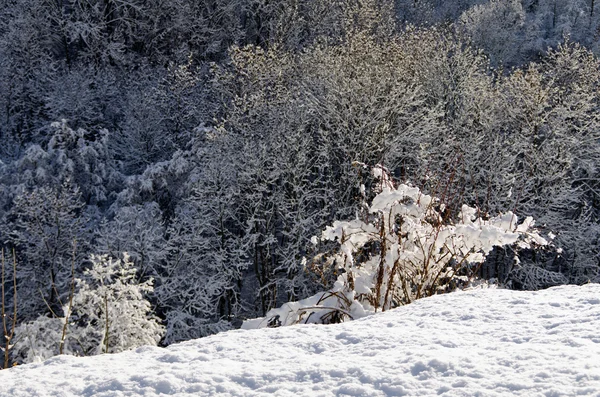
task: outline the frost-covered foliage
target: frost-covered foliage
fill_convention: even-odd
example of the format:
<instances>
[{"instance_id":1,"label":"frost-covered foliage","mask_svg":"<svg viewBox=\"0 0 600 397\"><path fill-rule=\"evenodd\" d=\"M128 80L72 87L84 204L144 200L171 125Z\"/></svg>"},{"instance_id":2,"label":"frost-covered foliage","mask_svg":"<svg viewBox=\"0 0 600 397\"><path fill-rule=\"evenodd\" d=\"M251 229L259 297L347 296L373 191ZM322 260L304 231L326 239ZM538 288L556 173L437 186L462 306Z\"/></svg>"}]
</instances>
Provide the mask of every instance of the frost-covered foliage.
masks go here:
<instances>
[{"instance_id":1,"label":"frost-covered foliage","mask_svg":"<svg viewBox=\"0 0 600 397\"><path fill-rule=\"evenodd\" d=\"M511 64L518 63L522 58L519 52L522 48L525 20L525 13L520 0L493 0L486 3L474 6L462 14L457 25L470 39L475 47L484 49L490 57L492 62L498 64Z\"/></svg>"},{"instance_id":2,"label":"frost-covered foliage","mask_svg":"<svg viewBox=\"0 0 600 397\"><path fill-rule=\"evenodd\" d=\"M31 320L50 310L61 311L61 301L68 293L68 284L71 278L71 269L74 262L78 263L86 257L89 246L90 232L87 222L89 218L86 214L79 189L67 184L58 188L44 187L35 188L31 191L24 191L15 198L13 206L7 215L6 222L0 229L4 239L3 243L15 247L19 264L17 271L19 298L19 317L23 320Z\"/></svg>"},{"instance_id":3,"label":"frost-covered foliage","mask_svg":"<svg viewBox=\"0 0 600 397\"><path fill-rule=\"evenodd\" d=\"M96 239L96 252L115 258L120 257L122 252L127 252L131 261L136 265L140 278L155 277L159 274L159 269L166 256L165 243L165 228L162 220L162 214L157 203L153 202L121 207L117 209L114 218L109 221L105 219L100 224Z\"/></svg>"},{"instance_id":4,"label":"frost-covered foliage","mask_svg":"<svg viewBox=\"0 0 600 397\"><path fill-rule=\"evenodd\" d=\"M16 329L16 334L19 339L12 353L15 360L26 363L40 362L59 354L59 346L62 338L65 318L55 318L42 315L35 320L23 323ZM67 344L66 354L74 354Z\"/></svg>"},{"instance_id":5,"label":"frost-covered foliage","mask_svg":"<svg viewBox=\"0 0 600 397\"><path fill-rule=\"evenodd\" d=\"M143 345L156 345L163 336L164 329L159 320L152 312L152 307L146 296L154 291L151 279L139 283L137 276L137 271L126 253L123 259L115 259L105 256L91 256L91 268L84 272L84 279L77 279L77 292L73 298L73 308L77 318L72 320L80 323L79 327L87 334L81 337L85 342L84 354L113 353Z\"/></svg>"},{"instance_id":6,"label":"frost-covered foliage","mask_svg":"<svg viewBox=\"0 0 600 397\"><path fill-rule=\"evenodd\" d=\"M380 310L384 311L401 305L410 303L417 299L446 291L467 282L478 264L482 263L495 246L515 245L522 250L549 244L532 228L534 221L530 216L520 223L511 211L494 217L483 217L477 209L463 205L456 215L439 199L423 193L417 188L404 184L394 187L378 166L375 170L382 180L382 192L377 195L367 209L367 220L337 221L323 231L321 239L339 242L339 251L328 258L328 263L341 273L331 290L297 302L286 303L281 308L270 310L265 318L246 321L243 328L253 328L313 322L328 323L357 318Z\"/></svg>"},{"instance_id":7,"label":"frost-covered foliage","mask_svg":"<svg viewBox=\"0 0 600 397\"><path fill-rule=\"evenodd\" d=\"M105 255L90 257L91 267L84 272L84 278L74 280L77 286L63 310L65 317L50 317L43 315L32 321L21 324L15 331L19 340L14 349L13 354L17 360L26 363L41 361L61 353L75 355L93 355L103 353L114 353L144 345L156 345L164 334L164 328L157 317L152 314L152 308L147 296L153 292L152 281L138 282L135 268L126 253L123 260L111 258Z\"/></svg>"},{"instance_id":8,"label":"frost-covered foliage","mask_svg":"<svg viewBox=\"0 0 600 397\"><path fill-rule=\"evenodd\" d=\"M62 1L7 0L0 11L0 244L8 251L15 250L19 264L19 322L27 322L52 312L62 317L72 274L81 279L91 252L116 257L128 250L142 282L153 276L157 285L152 310L166 322L165 344L237 327L243 319L264 316L270 309L332 288L338 268L324 265L326 256L302 266L302 258L329 251L335 242L327 240L313 247L310 238L338 219L353 219L379 192L375 178L356 164L383 164L395 179L421 188L459 213L458 201L479 208L484 219L504 211L533 216L541 229L555 233L554 250L521 252L516 263L512 247L496 248L481 266L480 274L512 288L537 289L565 283L600 281L600 176L600 138L598 38L598 1L577 0L430 0L408 1L374 0L266 0Z\"/></svg>"}]
</instances>

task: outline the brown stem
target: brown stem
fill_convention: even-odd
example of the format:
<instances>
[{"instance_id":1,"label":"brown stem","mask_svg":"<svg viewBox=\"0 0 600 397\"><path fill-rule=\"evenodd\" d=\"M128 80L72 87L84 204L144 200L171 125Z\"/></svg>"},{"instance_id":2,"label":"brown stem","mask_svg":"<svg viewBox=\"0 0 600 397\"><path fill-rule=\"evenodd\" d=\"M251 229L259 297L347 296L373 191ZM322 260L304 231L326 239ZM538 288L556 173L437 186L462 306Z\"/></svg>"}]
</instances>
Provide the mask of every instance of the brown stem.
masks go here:
<instances>
[{"instance_id":1,"label":"brown stem","mask_svg":"<svg viewBox=\"0 0 600 397\"><path fill-rule=\"evenodd\" d=\"M7 355L8 349L8 345L9 341L7 337L8 333L6 320L5 305L5 289L4 285L5 281L5 266L4 255L4 251L2 248L1 253L1 288L2 298L1 312L0 314L2 318L3 329L3 333L6 345L4 351L4 364L3 368L8 368L8 359Z\"/></svg>"},{"instance_id":2,"label":"brown stem","mask_svg":"<svg viewBox=\"0 0 600 397\"><path fill-rule=\"evenodd\" d=\"M5 369L9 368L9 358L11 347L11 342L14 336L16 327L17 317L17 289L16 266L16 255L13 248L13 286L14 292L13 301L13 311L12 322L10 328L10 332L7 322L5 295L5 263L4 250L2 249L0 254L1 258L1 289L2 297L1 312L4 338L5 342L5 346L3 350L4 354L4 361L3 368Z\"/></svg>"},{"instance_id":3,"label":"brown stem","mask_svg":"<svg viewBox=\"0 0 600 397\"><path fill-rule=\"evenodd\" d=\"M108 353L109 341L109 324L108 303L108 292L105 292L104 300L105 308L105 328L104 343L105 353Z\"/></svg>"},{"instance_id":4,"label":"brown stem","mask_svg":"<svg viewBox=\"0 0 600 397\"><path fill-rule=\"evenodd\" d=\"M69 302L67 312L63 314L65 316L62 330L61 339L59 346L59 354L63 354L69 319L72 311L75 286L74 268L75 262L76 242L74 239L73 245L73 249L71 269L71 281L69 297Z\"/></svg>"},{"instance_id":5,"label":"brown stem","mask_svg":"<svg viewBox=\"0 0 600 397\"><path fill-rule=\"evenodd\" d=\"M380 300L381 288L383 283L385 270L385 258L387 249L386 244L385 222L385 218L382 213L381 219L380 234L379 233L380 245L380 260L376 283L375 288L374 307L376 313L379 306Z\"/></svg>"}]
</instances>

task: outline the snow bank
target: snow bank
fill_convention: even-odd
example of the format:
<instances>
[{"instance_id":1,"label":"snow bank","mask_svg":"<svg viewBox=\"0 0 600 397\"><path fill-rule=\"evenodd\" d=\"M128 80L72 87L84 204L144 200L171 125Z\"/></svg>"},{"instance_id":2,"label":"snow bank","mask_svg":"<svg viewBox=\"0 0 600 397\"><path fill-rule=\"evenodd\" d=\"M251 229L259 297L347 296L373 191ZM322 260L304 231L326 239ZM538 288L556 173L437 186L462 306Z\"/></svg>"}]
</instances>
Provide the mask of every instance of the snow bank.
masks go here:
<instances>
[{"instance_id":1,"label":"snow bank","mask_svg":"<svg viewBox=\"0 0 600 397\"><path fill-rule=\"evenodd\" d=\"M465 396L600 395L600 284L580 287L565 286L537 292L520 292L492 289L459 292L422 299L410 305L355 321L336 325L309 325L256 330L237 330L175 345L168 348L144 347L124 353L86 358L59 356L40 364L30 364L0 372L0 396L152 396L165 395L215 396L436 396Z\"/></svg>"}]
</instances>

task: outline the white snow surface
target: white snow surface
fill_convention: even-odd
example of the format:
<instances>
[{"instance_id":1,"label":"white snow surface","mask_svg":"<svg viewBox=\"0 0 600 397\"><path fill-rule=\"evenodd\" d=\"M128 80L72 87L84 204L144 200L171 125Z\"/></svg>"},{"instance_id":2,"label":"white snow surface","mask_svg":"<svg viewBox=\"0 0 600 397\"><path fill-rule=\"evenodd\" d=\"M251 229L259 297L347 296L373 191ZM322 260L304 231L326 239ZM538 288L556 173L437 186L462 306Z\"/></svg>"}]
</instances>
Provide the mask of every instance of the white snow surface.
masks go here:
<instances>
[{"instance_id":1,"label":"white snow surface","mask_svg":"<svg viewBox=\"0 0 600 397\"><path fill-rule=\"evenodd\" d=\"M156 396L160 395L197 396L498 396L600 396L600 284L581 286L564 286L536 292L520 292L498 289L481 289L434 296L397 309L338 325L302 325L269 329L232 331L163 348L145 347L118 354L83 358L59 356L38 364L25 365L0 371L0 396Z\"/></svg>"}]
</instances>

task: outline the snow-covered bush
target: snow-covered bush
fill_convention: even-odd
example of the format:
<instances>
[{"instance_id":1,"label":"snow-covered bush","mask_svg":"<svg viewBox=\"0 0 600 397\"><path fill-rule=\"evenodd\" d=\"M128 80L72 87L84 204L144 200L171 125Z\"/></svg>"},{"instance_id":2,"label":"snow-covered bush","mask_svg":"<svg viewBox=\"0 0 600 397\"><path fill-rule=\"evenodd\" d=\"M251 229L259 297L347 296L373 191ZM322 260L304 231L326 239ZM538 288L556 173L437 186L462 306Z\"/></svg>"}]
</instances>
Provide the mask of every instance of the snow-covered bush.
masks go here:
<instances>
[{"instance_id":1,"label":"snow-covered bush","mask_svg":"<svg viewBox=\"0 0 600 397\"><path fill-rule=\"evenodd\" d=\"M157 317L151 314L151 305L145 296L153 291L152 281L138 282L133 263L125 253L124 260L113 259L105 255L99 256L91 256L92 267L84 272L85 279L75 279L77 289L72 297L72 305L64 305L63 310L65 317L49 317L42 315L33 321L21 324L16 330L17 341L13 353L15 359L25 363L41 361L59 354L62 346L62 353L76 355L93 355L103 353L114 353L144 345L157 345L165 332Z\"/></svg>"},{"instance_id":2,"label":"snow-covered bush","mask_svg":"<svg viewBox=\"0 0 600 397\"><path fill-rule=\"evenodd\" d=\"M12 352L14 360L24 363L28 363L41 362L59 354L59 344L62 337L65 318L51 318L41 314L36 320L24 323L17 327L15 331L18 338ZM76 354L71 349L71 344L67 344L64 353L69 354Z\"/></svg>"},{"instance_id":3,"label":"snow-covered bush","mask_svg":"<svg viewBox=\"0 0 600 397\"><path fill-rule=\"evenodd\" d=\"M382 190L368 207L367 220L337 221L322 233L321 240L337 241L340 245L339 250L328 259L331 266L335 266L340 273L332 289L297 302L287 303L280 308L271 310L265 318L245 322L243 328L251 328L313 322L320 323L338 322L363 316L409 303L417 299L453 289L459 282L468 282L477 265L483 262L494 246L515 245L521 249L549 243L532 229L534 221L529 217L519 224L516 215L510 212L493 217L482 216L477 209L465 205L455 214L439 199L423 193L418 188L404 184L394 187L382 167L375 167L375 171L382 177Z\"/></svg>"},{"instance_id":4,"label":"snow-covered bush","mask_svg":"<svg viewBox=\"0 0 600 397\"><path fill-rule=\"evenodd\" d=\"M162 337L164 330L157 317L151 314L151 305L144 295L153 292L152 279L140 283L136 276L136 269L126 253L123 260L111 258L105 255L91 257L92 267L84 272L85 278L81 280L77 280L78 290L73 299L74 309L87 334L85 340L87 345L86 354L113 353L144 345L156 345Z\"/></svg>"}]
</instances>

